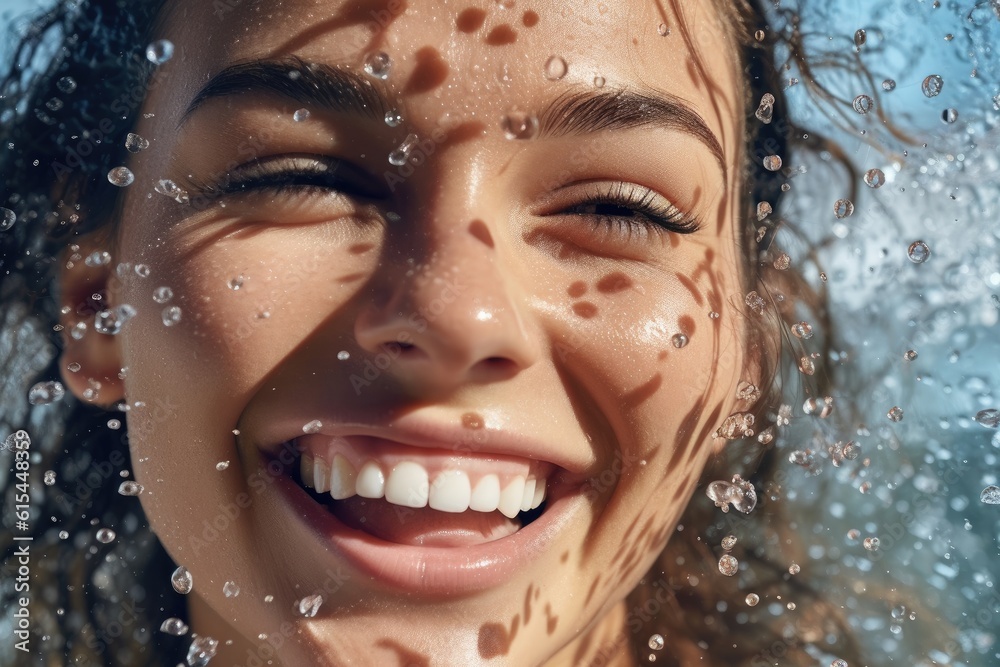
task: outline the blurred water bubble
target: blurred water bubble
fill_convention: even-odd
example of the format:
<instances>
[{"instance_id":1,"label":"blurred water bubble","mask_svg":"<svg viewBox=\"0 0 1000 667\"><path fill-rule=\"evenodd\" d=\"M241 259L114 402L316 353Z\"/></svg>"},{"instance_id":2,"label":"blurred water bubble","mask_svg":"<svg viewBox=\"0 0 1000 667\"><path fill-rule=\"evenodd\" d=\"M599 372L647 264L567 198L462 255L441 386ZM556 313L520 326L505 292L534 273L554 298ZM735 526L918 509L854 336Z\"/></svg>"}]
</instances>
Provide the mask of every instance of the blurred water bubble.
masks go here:
<instances>
[{"instance_id":1,"label":"blurred water bubble","mask_svg":"<svg viewBox=\"0 0 1000 667\"><path fill-rule=\"evenodd\" d=\"M901 422L904 416L903 410L897 406L893 406L887 413L887 417L890 421L895 422Z\"/></svg>"},{"instance_id":2,"label":"blurred water bubble","mask_svg":"<svg viewBox=\"0 0 1000 667\"><path fill-rule=\"evenodd\" d=\"M231 463L227 460L225 461L221 461L215 464L215 469L218 471L224 471L228 469Z\"/></svg>"},{"instance_id":3,"label":"blurred water bubble","mask_svg":"<svg viewBox=\"0 0 1000 667\"><path fill-rule=\"evenodd\" d=\"M733 556L729 554L725 554L719 559L718 566L720 573L726 576L733 576L738 573L739 565L738 560Z\"/></svg>"},{"instance_id":4,"label":"blurred water bubble","mask_svg":"<svg viewBox=\"0 0 1000 667\"><path fill-rule=\"evenodd\" d=\"M173 57L174 49L173 43L165 39L161 39L153 42L148 45L145 52L146 58L155 65L160 65L168 61Z\"/></svg>"},{"instance_id":5,"label":"blurred water bubble","mask_svg":"<svg viewBox=\"0 0 1000 667\"><path fill-rule=\"evenodd\" d=\"M35 384L28 391L28 400L31 405L46 405L61 400L65 394L65 388L59 381L43 381Z\"/></svg>"},{"instance_id":6,"label":"blurred water bubble","mask_svg":"<svg viewBox=\"0 0 1000 667\"><path fill-rule=\"evenodd\" d=\"M992 505L1000 505L1000 487L994 485L990 485L981 492L980 499L981 503Z\"/></svg>"},{"instance_id":7,"label":"blurred water bubble","mask_svg":"<svg viewBox=\"0 0 1000 667\"><path fill-rule=\"evenodd\" d=\"M311 114L309 110L305 108L301 108L296 110L293 114L293 120L296 122L303 122L309 119Z\"/></svg>"},{"instance_id":8,"label":"blurred water bubble","mask_svg":"<svg viewBox=\"0 0 1000 667\"><path fill-rule=\"evenodd\" d=\"M539 130L539 122L537 116L532 113L515 109L506 113L501 120L501 127L504 133L505 138L509 140L526 140L535 138Z\"/></svg>"},{"instance_id":9,"label":"blurred water bubble","mask_svg":"<svg viewBox=\"0 0 1000 667\"><path fill-rule=\"evenodd\" d=\"M137 134L129 132L127 135L125 143L125 148L131 153L138 153L148 148L150 144L148 140Z\"/></svg>"},{"instance_id":10,"label":"blurred water bubble","mask_svg":"<svg viewBox=\"0 0 1000 667\"><path fill-rule=\"evenodd\" d=\"M793 562L788 569L789 574L796 575L800 573L801 569L798 564Z\"/></svg>"},{"instance_id":11,"label":"blurred water bubble","mask_svg":"<svg viewBox=\"0 0 1000 667\"><path fill-rule=\"evenodd\" d=\"M917 359L918 355L917 351L912 349L904 351L903 358L906 361L912 361Z\"/></svg>"},{"instance_id":12,"label":"blurred water bubble","mask_svg":"<svg viewBox=\"0 0 1000 667\"><path fill-rule=\"evenodd\" d=\"M776 155L768 155L763 158L763 165L767 170L772 171L778 171L782 166L782 160L780 156Z\"/></svg>"},{"instance_id":13,"label":"blurred water bubble","mask_svg":"<svg viewBox=\"0 0 1000 667\"><path fill-rule=\"evenodd\" d=\"M758 221L762 221L768 217L773 211L772 205L768 202L764 201L758 203L756 212Z\"/></svg>"},{"instance_id":14,"label":"blurred water bubble","mask_svg":"<svg viewBox=\"0 0 1000 667\"><path fill-rule=\"evenodd\" d=\"M392 65L392 61L389 55L382 51L371 53L364 57L363 67L364 71L371 77L381 80L386 80L389 76Z\"/></svg>"},{"instance_id":15,"label":"blurred water bubble","mask_svg":"<svg viewBox=\"0 0 1000 667\"><path fill-rule=\"evenodd\" d=\"M859 48L865 44L867 39L867 35L866 30L862 29L857 29L854 35L854 42L855 46Z\"/></svg>"},{"instance_id":16,"label":"blurred water bubble","mask_svg":"<svg viewBox=\"0 0 1000 667\"><path fill-rule=\"evenodd\" d=\"M64 94L72 94L77 88L77 83L71 76L65 76L58 79L56 85L57 89Z\"/></svg>"},{"instance_id":17,"label":"blurred water bubble","mask_svg":"<svg viewBox=\"0 0 1000 667\"><path fill-rule=\"evenodd\" d=\"M60 530L58 534L58 537L62 540L68 539L69 535L68 531L64 530Z\"/></svg>"},{"instance_id":18,"label":"blurred water bubble","mask_svg":"<svg viewBox=\"0 0 1000 667\"><path fill-rule=\"evenodd\" d=\"M107 544L113 541L116 537L115 531L109 528L102 528L97 531L96 536L97 541L102 543Z\"/></svg>"},{"instance_id":19,"label":"blurred water bubble","mask_svg":"<svg viewBox=\"0 0 1000 667\"><path fill-rule=\"evenodd\" d=\"M856 112L863 115L866 114L872 110L874 106L874 100L868 95L861 94L854 98L852 106Z\"/></svg>"},{"instance_id":20,"label":"blurred water bubble","mask_svg":"<svg viewBox=\"0 0 1000 667\"><path fill-rule=\"evenodd\" d=\"M755 117L764 124L769 124L773 118L773 107L775 100L774 96L769 93L764 93L761 98L759 105L755 113Z\"/></svg>"},{"instance_id":21,"label":"blurred water bubble","mask_svg":"<svg viewBox=\"0 0 1000 667\"><path fill-rule=\"evenodd\" d=\"M840 659L838 658L830 663L830 667L849 667L849 666L846 660Z\"/></svg>"},{"instance_id":22,"label":"blurred water bubble","mask_svg":"<svg viewBox=\"0 0 1000 667\"><path fill-rule=\"evenodd\" d=\"M226 581L223 587L223 591L226 598L233 598L238 596L240 592L240 588L235 582L231 581Z\"/></svg>"},{"instance_id":23,"label":"blurred water bubble","mask_svg":"<svg viewBox=\"0 0 1000 667\"><path fill-rule=\"evenodd\" d=\"M11 209L0 207L0 231L5 231L11 228L16 221L16 214Z\"/></svg>"},{"instance_id":24,"label":"blurred water bubble","mask_svg":"<svg viewBox=\"0 0 1000 667\"><path fill-rule=\"evenodd\" d=\"M929 247L924 241L915 241L908 246L907 253L908 259L915 264L923 264L930 256L931 252Z\"/></svg>"},{"instance_id":25,"label":"blurred water bubble","mask_svg":"<svg viewBox=\"0 0 1000 667\"><path fill-rule=\"evenodd\" d=\"M724 512L728 512L730 504L743 513L748 514L755 508L757 501L756 491L751 482L744 481L739 474L733 476L732 481L728 482L721 480L710 482L706 489L706 495Z\"/></svg>"},{"instance_id":26,"label":"blurred water bubble","mask_svg":"<svg viewBox=\"0 0 1000 667\"><path fill-rule=\"evenodd\" d=\"M805 321L801 321L792 325L790 328L791 333L797 338L806 340L812 338L814 334L813 328L811 324Z\"/></svg>"},{"instance_id":27,"label":"blurred water bubble","mask_svg":"<svg viewBox=\"0 0 1000 667\"><path fill-rule=\"evenodd\" d=\"M134 175L127 167L120 166L111 169L108 173L107 176L108 181L112 184L119 187L126 187L132 184L135 180Z\"/></svg>"},{"instance_id":28,"label":"blurred water bubble","mask_svg":"<svg viewBox=\"0 0 1000 667\"><path fill-rule=\"evenodd\" d=\"M314 434L319 432L323 426L322 421L318 420L312 420L303 425L302 429L303 433L310 434Z\"/></svg>"},{"instance_id":29,"label":"blurred water bubble","mask_svg":"<svg viewBox=\"0 0 1000 667\"><path fill-rule=\"evenodd\" d=\"M990 408L979 411L975 416L975 421L981 425L990 428L997 428L1000 423L1000 410Z\"/></svg>"},{"instance_id":30,"label":"blurred water bubble","mask_svg":"<svg viewBox=\"0 0 1000 667\"><path fill-rule=\"evenodd\" d=\"M926 97L931 98L938 96L943 89L944 81L941 75L933 74L928 76L922 81L921 90Z\"/></svg>"},{"instance_id":31,"label":"blurred water bubble","mask_svg":"<svg viewBox=\"0 0 1000 667\"><path fill-rule=\"evenodd\" d=\"M182 317L182 311L180 307L176 306L167 306L161 313L161 319L164 325L165 326L170 327L175 325L181 321Z\"/></svg>"},{"instance_id":32,"label":"blurred water bubble","mask_svg":"<svg viewBox=\"0 0 1000 667\"><path fill-rule=\"evenodd\" d=\"M551 55L544 64L544 76L551 81L561 80L568 72L568 66L564 58L558 55Z\"/></svg>"},{"instance_id":33,"label":"blurred water bubble","mask_svg":"<svg viewBox=\"0 0 1000 667\"><path fill-rule=\"evenodd\" d=\"M384 116L384 121L387 126L392 127L397 127L402 123L404 119L400 111L393 109L386 112Z\"/></svg>"},{"instance_id":34,"label":"blurred water bubble","mask_svg":"<svg viewBox=\"0 0 1000 667\"><path fill-rule=\"evenodd\" d=\"M173 292L171 288L167 286L160 286L155 289L153 293L153 300L159 304L164 304L170 301L173 297Z\"/></svg>"},{"instance_id":35,"label":"blurred water bubble","mask_svg":"<svg viewBox=\"0 0 1000 667\"><path fill-rule=\"evenodd\" d=\"M171 585L176 592L183 595L189 594L193 588L193 577L186 567L180 566L171 574Z\"/></svg>"},{"instance_id":36,"label":"blurred water bubble","mask_svg":"<svg viewBox=\"0 0 1000 667\"><path fill-rule=\"evenodd\" d=\"M864 176L864 181L867 186L874 189L880 188L884 184L886 180L884 172L880 169L876 168L868 169Z\"/></svg>"},{"instance_id":37,"label":"blurred water bubble","mask_svg":"<svg viewBox=\"0 0 1000 667\"><path fill-rule=\"evenodd\" d=\"M880 539L877 537L868 537L863 540L863 545L866 550L873 552L878 550L880 546Z\"/></svg>"},{"instance_id":38,"label":"blurred water bubble","mask_svg":"<svg viewBox=\"0 0 1000 667\"><path fill-rule=\"evenodd\" d=\"M46 102L46 106L49 110L53 111L57 111L63 108L64 102L55 96Z\"/></svg>"},{"instance_id":39,"label":"blurred water bubble","mask_svg":"<svg viewBox=\"0 0 1000 667\"><path fill-rule=\"evenodd\" d=\"M43 483L47 486L53 486L56 482L56 474L53 470L48 470L44 472L43 479Z\"/></svg>"},{"instance_id":40,"label":"blurred water bubble","mask_svg":"<svg viewBox=\"0 0 1000 667\"><path fill-rule=\"evenodd\" d=\"M175 636L183 636L189 631L189 627L180 619L175 617L171 617L163 621L160 627L161 632Z\"/></svg>"},{"instance_id":41,"label":"blurred water bubble","mask_svg":"<svg viewBox=\"0 0 1000 667\"><path fill-rule=\"evenodd\" d=\"M118 489L118 493L123 496L139 496L145 488L137 482L130 480L128 480L121 483Z\"/></svg>"},{"instance_id":42,"label":"blurred water bubble","mask_svg":"<svg viewBox=\"0 0 1000 667\"><path fill-rule=\"evenodd\" d=\"M341 361L345 361L349 359L350 358L350 354L347 350L342 350L337 353L337 359Z\"/></svg>"},{"instance_id":43,"label":"blurred water bubble","mask_svg":"<svg viewBox=\"0 0 1000 667\"><path fill-rule=\"evenodd\" d=\"M207 667L212 658L216 656L218 645L218 641L211 637L207 636L199 636L194 639L188 651L186 658L189 667Z\"/></svg>"},{"instance_id":44,"label":"blurred water bubble","mask_svg":"<svg viewBox=\"0 0 1000 667\"><path fill-rule=\"evenodd\" d=\"M94 267L105 266L111 262L112 258L110 253L106 251L94 251L85 258L84 262L86 266Z\"/></svg>"},{"instance_id":45,"label":"blurred water bubble","mask_svg":"<svg viewBox=\"0 0 1000 667\"><path fill-rule=\"evenodd\" d=\"M318 594L314 594L305 597L299 600L296 605L299 614L304 617L309 618L315 617L324 601L324 598Z\"/></svg>"},{"instance_id":46,"label":"blurred water bubble","mask_svg":"<svg viewBox=\"0 0 1000 667\"><path fill-rule=\"evenodd\" d=\"M892 92L896 87L896 81L890 78L888 78L883 80L881 86L884 92Z\"/></svg>"},{"instance_id":47,"label":"blurred water bubble","mask_svg":"<svg viewBox=\"0 0 1000 667\"><path fill-rule=\"evenodd\" d=\"M746 596L745 601L746 605L752 607L756 606L760 602L759 594L751 593Z\"/></svg>"},{"instance_id":48,"label":"blurred water bubble","mask_svg":"<svg viewBox=\"0 0 1000 667\"><path fill-rule=\"evenodd\" d=\"M721 541L721 547L726 551L731 551L735 546L737 542L737 538L733 535L726 535Z\"/></svg>"},{"instance_id":49,"label":"blurred water bubble","mask_svg":"<svg viewBox=\"0 0 1000 667\"><path fill-rule=\"evenodd\" d=\"M74 324L70 331L70 336L75 340L81 340L85 335L87 331L87 326L86 322L81 321Z\"/></svg>"},{"instance_id":50,"label":"blurred water bubble","mask_svg":"<svg viewBox=\"0 0 1000 667\"><path fill-rule=\"evenodd\" d=\"M787 270L790 266L791 260L789 255L785 253L780 253L775 259L773 263L773 267L778 270Z\"/></svg>"},{"instance_id":51,"label":"blurred water bubble","mask_svg":"<svg viewBox=\"0 0 1000 667\"><path fill-rule=\"evenodd\" d=\"M401 166L405 164L409 157L412 150L416 145L418 141L418 135L410 133L404 140L399 147L390 152L388 156L388 162L394 166Z\"/></svg>"},{"instance_id":52,"label":"blurred water bubble","mask_svg":"<svg viewBox=\"0 0 1000 667\"><path fill-rule=\"evenodd\" d=\"M854 204L849 199L841 198L834 203L834 213L836 218L841 219L851 216L854 211Z\"/></svg>"}]
</instances>

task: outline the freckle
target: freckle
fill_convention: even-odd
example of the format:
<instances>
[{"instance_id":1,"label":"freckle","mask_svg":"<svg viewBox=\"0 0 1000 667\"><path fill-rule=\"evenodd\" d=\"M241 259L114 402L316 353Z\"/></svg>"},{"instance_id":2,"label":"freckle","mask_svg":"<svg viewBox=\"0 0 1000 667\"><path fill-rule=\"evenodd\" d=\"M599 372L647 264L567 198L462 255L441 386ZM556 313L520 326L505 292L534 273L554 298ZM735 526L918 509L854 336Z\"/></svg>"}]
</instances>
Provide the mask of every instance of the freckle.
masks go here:
<instances>
[{"instance_id":1,"label":"freckle","mask_svg":"<svg viewBox=\"0 0 1000 667\"><path fill-rule=\"evenodd\" d=\"M573 304L573 311L579 316L586 319L592 318L598 314L598 308L591 302L582 301Z\"/></svg>"},{"instance_id":2,"label":"freckle","mask_svg":"<svg viewBox=\"0 0 1000 667\"><path fill-rule=\"evenodd\" d=\"M530 28L536 25L539 21L539 16L534 10L528 10L524 12L522 18L522 22L525 27Z\"/></svg>"},{"instance_id":3,"label":"freckle","mask_svg":"<svg viewBox=\"0 0 1000 667\"><path fill-rule=\"evenodd\" d=\"M515 42L517 38L517 33L509 24L503 24L492 29L485 39L485 43L492 46L498 46L511 44Z\"/></svg>"},{"instance_id":4,"label":"freckle","mask_svg":"<svg viewBox=\"0 0 1000 667\"><path fill-rule=\"evenodd\" d=\"M485 245L490 248L494 248L494 243L490 233L485 223L481 220L478 219L471 222L469 226L469 230L470 234L479 240Z\"/></svg>"},{"instance_id":5,"label":"freckle","mask_svg":"<svg viewBox=\"0 0 1000 667\"><path fill-rule=\"evenodd\" d=\"M563 552L560 558L560 562L564 563L568 561L569 555L570 555L568 550Z\"/></svg>"},{"instance_id":6,"label":"freckle","mask_svg":"<svg viewBox=\"0 0 1000 667\"><path fill-rule=\"evenodd\" d=\"M487 14L484 10L476 8L468 8L460 12L456 20L456 26L459 31L466 33L470 33L480 28L484 22Z\"/></svg>"},{"instance_id":7,"label":"freckle","mask_svg":"<svg viewBox=\"0 0 1000 667\"><path fill-rule=\"evenodd\" d=\"M583 281L575 281L569 285L567 291L568 295L574 298L582 296L588 290L586 283Z\"/></svg>"},{"instance_id":8,"label":"freckle","mask_svg":"<svg viewBox=\"0 0 1000 667\"><path fill-rule=\"evenodd\" d=\"M662 361L666 359L669 355L667 350L662 350L658 355L658 360Z\"/></svg>"},{"instance_id":9,"label":"freckle","mask_svg":"<svg viewBox=\"0 0 1000 667\"><path fill-rule=\"evenodd\" d=\"M360 243L349 246L348 251L352 254L362 254L371 250L375 245L371 243Z\"/></svg>"},{"instance_id":10,"label":"freckle","mask_svg":"<svg viewBox=\"0 0 1000 667\"><path fill-rule=\"evenodd\" d=\"M683 315L678 320L678 326L681 332L690 338L696 332L696 325L694 319L688 315Z\"/></svg>"},{"instance_id":11,"label":"freckle","mask_svg":"<svg viewBox=\"0 0 1000 667\"><path fill-rule=\"evenodd\" d=\"M596 285L599 292L606 293L614 293L628 289L632 286L632 281L628 276L621 272L613 272L600 279Z\"/></svg>"},{"instance_id":12,"label":"freckle","mask_svg":"<svg viewBox=\"0 0 1000 667\"><path fill-rule=\"evenodd\" d=\"M633 37L632 41L633 45L638 45L639 41L638 38Z\"/></svg>"},{"instance_id":13,"label":"freckle","mask_svg":"<svg viewBox=\"0 0 1000 667\"><path fill-rule=\"evenodd\" d=\"M404 88L404 94L410 94L425 93L441 85L447 77L449 72L449 67L436 49L430 46L426 46L419 49L415 54L416 64Z\"/></svg>"},{"instance_id":14,"label":"freckle","mask_svg":"<svg viewBox=\"0 0 1000 667\"><path fill-rule=\"evenodd\" d=\"M474 430L482 429L484 425L484 420L482 416L475 412L467 412L462 415L462 423L463 427Z\"/></svg>"}]
</instances>

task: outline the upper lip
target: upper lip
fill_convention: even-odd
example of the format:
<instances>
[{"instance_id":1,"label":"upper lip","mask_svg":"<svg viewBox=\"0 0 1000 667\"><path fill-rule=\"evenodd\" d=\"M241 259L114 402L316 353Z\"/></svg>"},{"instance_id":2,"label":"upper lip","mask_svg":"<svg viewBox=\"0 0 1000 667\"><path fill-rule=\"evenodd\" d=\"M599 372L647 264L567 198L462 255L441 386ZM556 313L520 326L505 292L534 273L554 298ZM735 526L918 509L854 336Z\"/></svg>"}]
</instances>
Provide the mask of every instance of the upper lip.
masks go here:
<instances>
[{"instance_id":1,"label":"upper lip","mask_svg":"<svg viewBox=\"0 0 1000 667\"><path fill-rule=\"evenodd\" d=\"M317 434L332 436L370 436L392 441L409 446L467 453L480 456L499 455L542 461L554 464L575 475L583 476L594 463L593 454L587 450L570 451L566 444L538 439L513 431L486 426L476 430L448 425L409 415L385 424L377 424L323 420ZM276 454L283 444L303 435L302 422L294 425L285 424L281 431L260 444L259 448L265 453Z\"/></svg>"}]
</instances>

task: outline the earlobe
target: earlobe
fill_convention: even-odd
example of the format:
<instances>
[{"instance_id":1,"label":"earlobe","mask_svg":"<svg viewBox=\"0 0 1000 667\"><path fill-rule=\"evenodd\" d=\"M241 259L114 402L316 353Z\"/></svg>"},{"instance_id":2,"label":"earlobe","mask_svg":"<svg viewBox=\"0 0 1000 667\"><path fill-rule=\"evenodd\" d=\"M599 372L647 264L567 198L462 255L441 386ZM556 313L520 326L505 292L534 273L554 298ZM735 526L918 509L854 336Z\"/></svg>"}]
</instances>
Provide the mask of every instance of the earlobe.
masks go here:
<instances>
[{"instance_id":1,"label":"earlobe","mask_svg":"<svg viewBox=\"0 0 1000 667\"><path fill-rule=\"evenodd\" d=\"M116 336L94 330L98 313L114 308L112 282L114 276L111 261L103 262L99 254L89 261L84 258L103 251L103 246L89 242L72 247L63 255L59 281L63 346L60 367L64 384L79 400L100 405L109 406L124 398L124 383L121 377L122 359L120 344Z\"/></svg>"}]
</instances>

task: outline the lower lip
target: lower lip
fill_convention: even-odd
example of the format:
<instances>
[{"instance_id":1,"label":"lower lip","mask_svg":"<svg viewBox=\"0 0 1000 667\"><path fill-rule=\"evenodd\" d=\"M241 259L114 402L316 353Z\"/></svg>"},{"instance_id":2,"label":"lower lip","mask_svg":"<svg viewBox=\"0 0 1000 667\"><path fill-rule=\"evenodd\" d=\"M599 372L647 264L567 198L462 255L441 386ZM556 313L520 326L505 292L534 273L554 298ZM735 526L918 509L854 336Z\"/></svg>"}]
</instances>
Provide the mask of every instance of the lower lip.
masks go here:
<instances>
[{"instance_id":1,"label":"lower lip","mask_svg":"<svg viewBox=\"0 0 1000 667\"><path fill-rule=\"evenodd\" d=\"M274 484L294 515L347 560L354 568L383 584L404 592L446 596L473 593L503 585L513 579L519 571L525 570L550 549L557 536L570 520L583 498L577 493L560 493L559 484L549 490L557 498L548 500L546 510L533 522L510 536L472 547L422 547L391 543L347 526L326 508L319 504L288 476L279 476Z\"/></svg>"}]
</instances>

